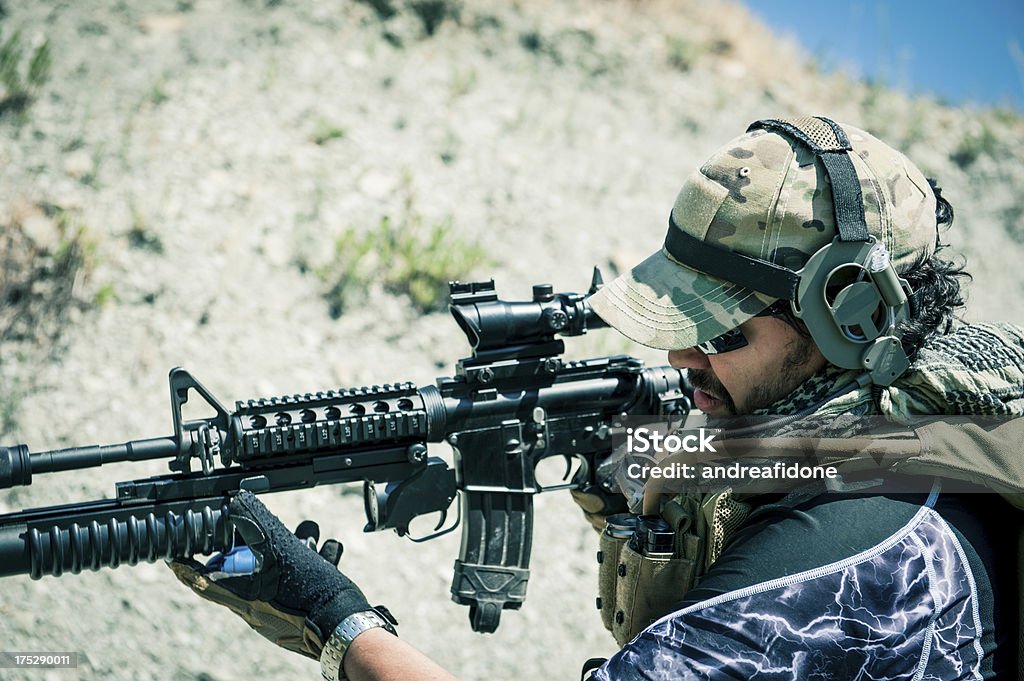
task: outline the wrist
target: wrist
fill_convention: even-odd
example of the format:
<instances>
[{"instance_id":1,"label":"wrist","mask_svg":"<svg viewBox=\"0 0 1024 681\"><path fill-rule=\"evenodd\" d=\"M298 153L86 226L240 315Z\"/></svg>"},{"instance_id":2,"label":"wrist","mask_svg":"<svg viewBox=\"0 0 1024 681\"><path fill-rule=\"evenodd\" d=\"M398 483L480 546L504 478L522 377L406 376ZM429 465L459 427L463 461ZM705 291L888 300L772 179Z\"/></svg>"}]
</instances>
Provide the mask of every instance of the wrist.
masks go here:
<instances>
[{"instance_id":1,"label":"wrist","mask_svg":"<svg viewBox=\"0 0 1024 681\"><path fill-rule=\"evenodd\" d=\"M353 613L343 619L324 643L320 658L322 676L329 681L345 681L344 666L344 659L352 644L361 634L374 629L382 629L397 637L395 626L397 622L384 606Z\"/></svg>"},{"instance_id":2,"label":"wrist","mask_svg":"<svg viewBox=\"0 0 1024 681\"><path fill-rule=\"evenodd\" d=\"M353 582L340 572L332 570L329 580L324 580L322 588L324 593L321 600L309 605L307 618L313 625L324 643L345 619L355 614L374 610L359 588Z\"/></svg>"}]
</instances>

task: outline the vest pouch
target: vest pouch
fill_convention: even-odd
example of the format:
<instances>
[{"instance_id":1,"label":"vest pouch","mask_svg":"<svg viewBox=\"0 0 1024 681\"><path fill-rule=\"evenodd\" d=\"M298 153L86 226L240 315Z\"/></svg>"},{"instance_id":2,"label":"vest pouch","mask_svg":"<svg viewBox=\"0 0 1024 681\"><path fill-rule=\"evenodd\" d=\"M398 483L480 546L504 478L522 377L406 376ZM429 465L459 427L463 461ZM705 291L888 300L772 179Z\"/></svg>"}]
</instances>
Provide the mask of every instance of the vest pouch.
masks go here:
<instances>
[{"instance_id":1,"label":"vest pouch","mask_svg":"<svg viewBox=\"0 0 1024 681\"><path fill-rule=\"evenodd\" d=\"M615 596L616 572L619 562L621 550L628 540L611 537L606 533L602 533L600 540L600 546L598 555L599 571L598 569L599 593L597 601L602 623L609 632L613 630L612 624L615 608Z\"/></svg>"},{"instance_id":2,"label":"vest pouch","mask_svg":"<svg viewBox=\"0 0 1024 681\"><path fill-rule=\"evenodd\" d=\"M697 562L690 558L645 557L633 549L627 542L622 547L615 570L616 579L614 613L610 613L612 634L618 644L622 646L655 621L673 611L675 605L693 585ZM606 615L602 607L602 619Z\"/></svg>"},{"instance_id":3,"label":"vest pouch","mask_svg":"<svg viewBox=\"0 0 1024 681\"><path fill-rule=\"evenodd\" d=\"M600 537L597 559L599 565L598 576L598 595L597 604L604 627L611 632L615 610L615 593L618 567L622 550L635 530L637 521L636 516L627 513L611 515L606 518L606 526Z\"/></svg>"}]
</instances>

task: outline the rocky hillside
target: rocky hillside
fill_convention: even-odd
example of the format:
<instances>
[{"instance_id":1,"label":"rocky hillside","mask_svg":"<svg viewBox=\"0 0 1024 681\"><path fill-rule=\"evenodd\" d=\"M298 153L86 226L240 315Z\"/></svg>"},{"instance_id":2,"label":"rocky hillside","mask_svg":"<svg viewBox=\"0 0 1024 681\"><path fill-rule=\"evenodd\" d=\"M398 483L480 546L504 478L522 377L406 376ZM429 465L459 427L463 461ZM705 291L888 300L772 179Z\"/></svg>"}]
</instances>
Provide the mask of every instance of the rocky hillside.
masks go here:
<instances>
[{"instance_id":1,"label":"rocky hillside","mask_svg":"<svg viewBox=\"0 0 1024 681\"><path fill-rule=\"evenodd\" d=\"M424 385L449 372L467 347L448 315L435 309L437 284L448 276L494 278L506 297L524 297L534 282L549 281L559 290L585 289L594 263L611 275L657 248L678 185L705 156L759 117L820 113L867 128L903 150L942 185L958 214L949 238L975 273L969 317L1024 320L1024 198L1024 125L1014 113L953 108L819 71L799 49L773 35L735 4L646 0L323 0L154 0L80 3L6 0L0 5L0 213L5 307L0 309L0 418L7 442L27 442L34 450L169 434L166 371L186 366L222 401L405 380ZM388 534L364 535L358 490L319 489L267 499L290 524L309 516L347 544L343 566L375 602L385 602L400 617L403 635L465 679L575 678L582 660L615 651L594 610L596 539L563 493L538 500L531 592L523 611L507 613L496 635L477 636L447 594L457 536L417 546ZM87 657L77 672L3 670L3 679L317 679L318 665L265 644L235 618L191 596L159 563L58 579L6 579L0 597L0 647L9 651L74 650ZM0 493L0 511L112 495L114 481L163 472L155 463L37 478L32 488ZM573 357L629 352L661 364L664 356L637 348L608 331L569 344Z\"/></svg>"}]
</instances>

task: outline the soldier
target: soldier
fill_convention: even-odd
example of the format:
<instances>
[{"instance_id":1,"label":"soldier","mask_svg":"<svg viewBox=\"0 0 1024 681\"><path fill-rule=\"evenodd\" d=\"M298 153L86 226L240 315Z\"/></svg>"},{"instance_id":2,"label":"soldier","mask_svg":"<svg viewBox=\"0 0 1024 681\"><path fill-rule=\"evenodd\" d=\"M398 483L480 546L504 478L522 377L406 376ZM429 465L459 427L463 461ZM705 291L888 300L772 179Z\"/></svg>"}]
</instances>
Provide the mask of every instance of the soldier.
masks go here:
<instances>
[{"instance_id":1,"label":"soldier","mask_svg":"<svg viewBox=\"0 0 1024 681\"><path fill-rule=\"evenodd\" d=\"M676 199L664 244L657 252L590 298L593 309L611 325L636 342L667 351L671 365L688 370L696 407L711 418L741 415L885 416L901 420L923 414L1016 416L1024 413L1024 330L1008 324L954 325L964 271L940 256L939 226L952 223L953 208L907 158L862 130L822 118L758 121L693 172ZM1001 471L996 449L946 446L932 464L882 476L928 480L927 492L900 491L854 476L829 486L806 486L788 494L662 498L656 511L671 520L670 505L705 515L678 582L646 597L642 615L611 593L602 594L603 615L623 649L593 673L593 679L990 678L1016 668L1019 513L995 493L943 492L943 481L1021 479L1021 470ZM270 640L320 660L327 679L452 678L441 668L397 638L388 612L370 608L359 589L334 568L331 543L318 555L290 533L253 496L243 493L232 504L233 519L263 566L253 575L235 577L195 563L174 563L175 574L203 596L230 606ZM592 492L575 496L596 527L622 501Z\"/></svg>"}]
</instances>

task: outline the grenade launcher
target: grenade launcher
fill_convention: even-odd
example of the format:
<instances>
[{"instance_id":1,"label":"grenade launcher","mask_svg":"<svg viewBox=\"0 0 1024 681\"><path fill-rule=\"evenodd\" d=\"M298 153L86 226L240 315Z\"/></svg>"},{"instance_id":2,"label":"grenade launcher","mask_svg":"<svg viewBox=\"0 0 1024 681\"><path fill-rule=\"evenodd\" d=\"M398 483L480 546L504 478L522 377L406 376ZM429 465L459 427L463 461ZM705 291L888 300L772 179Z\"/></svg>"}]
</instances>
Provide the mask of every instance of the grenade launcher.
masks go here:
<instances>
[{"instance_id":1,"label":"grenade launcher","mask_svg":"<svg viewBox=\"0 0 1024 681\"><path fill-rule=\"evenodd\" d=\"M625 414L680 415L690 410L682 373L670 367L644 368L640 360L622 355L579 361L563 361L564 342L555 336L574 336L604 325L591 311L584 295L553 292L551 285L534 286L532 301L512 302L498 300L493 281L450 284L450 311L470 342L473 356L458 361L455 376L438 378L435 386L415 387L412 383L355 388L238 402L231 413L185 369L175 367L169 375L173 432L172 436L33 453L24 445L0 448L0 489L30 484L34 475L93 467L113 462L169 459L170 474L116 483L115 498L32 509L0 516L0 577L27 574L33 578L231 550L235 533L227 513L230 499L241 490L266 493L362 480L368 532L391 528L405 536L414 517L441 512L442 519L458 495L462 539L451 588L453 601L470 606L471 627L478 632L495 632L503 609L518 609L525 598L531 546L533 493L600 485L597 467L612 451L610 428ZM547 457L565 457L568 465L578 460L577 474L554 487L537 484L535 465ZM216 414L206 419L184 420L181 410L193 390ZM454 466L428 453L427 443L445 441L452 446ZM600 285L596 271L591 293Z\"/></svg>"}]
</instances>

